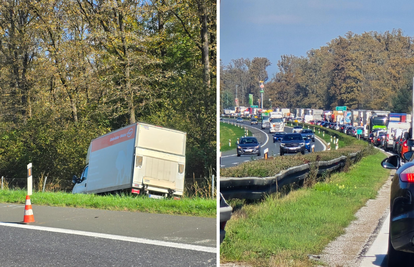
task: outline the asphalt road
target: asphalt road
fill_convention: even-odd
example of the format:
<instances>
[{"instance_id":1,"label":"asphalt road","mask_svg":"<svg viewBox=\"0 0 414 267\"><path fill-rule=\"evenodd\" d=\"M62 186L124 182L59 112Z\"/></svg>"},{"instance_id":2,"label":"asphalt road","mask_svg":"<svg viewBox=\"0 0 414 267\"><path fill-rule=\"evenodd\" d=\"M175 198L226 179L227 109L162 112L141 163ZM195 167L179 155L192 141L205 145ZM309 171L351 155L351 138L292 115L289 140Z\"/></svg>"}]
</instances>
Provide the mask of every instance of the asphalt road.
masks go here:
<instances>
[{"instance_id":1,"label":"asphalt road","mask_svg":"<svg viewBox=\"0 0 414 267\"><path fill-rule=\"evenodd\" d=\"M133 212L107 211L88 209L53 207L32 205L35 219L34 223L22 224L24 209L24 205L6 204L0 204L0 236L1 266L8 266L216 266L217 257L216 226L216 219L184 216L179 216Z\"/></svg>"},{"instance_id":2,"label":"asphalt road","mask_svg":"<svg viewBox=\"0 0 414 267\"><path fill-rule=\"evenodd\" d=\"M243 155L238 158L235 150L223 152L221 158L221 168L225 168L235 166L241 163L253 160L260 158L264 158L264 154L263 151L268 147L268 157L279 156L280 149L279 146L279 142L273 144L273 133L269 133L268 128L264 130L261 129L260 125L251 125L249 121L245 121L244 123L240 124L242 127L247 127L252 133L258 140L261 145L261 156L259 157L255 155ZM322 151L326 149L322 142L316 138L315 142L313 143L315 146L315 151ZM292 132L292 127L285 127L285 132L289 133ZM295 154L284 154L287 156ZM231 121L235 122L235 120ZM230 121L232 120L225 120Z\"/></svg>"}]
</instances>

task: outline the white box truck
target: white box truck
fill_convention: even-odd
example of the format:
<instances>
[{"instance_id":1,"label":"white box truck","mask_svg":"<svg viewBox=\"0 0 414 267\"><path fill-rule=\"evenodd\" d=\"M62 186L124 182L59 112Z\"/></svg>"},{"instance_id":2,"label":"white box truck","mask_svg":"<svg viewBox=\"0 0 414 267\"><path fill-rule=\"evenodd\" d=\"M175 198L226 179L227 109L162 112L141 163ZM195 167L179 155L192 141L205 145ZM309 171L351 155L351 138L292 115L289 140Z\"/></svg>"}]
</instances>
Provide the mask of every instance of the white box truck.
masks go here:
<instances>
[{"instance_id":1,"label":"white box truck","mask_svg":"<svg viewBox=\"0 0 414 267\"><path fill-rule=\"evenodd\" d=\"M277 132L283 132L284 130L285 124L283 120L283 113L281 112L271 112L270 115L270 122L269 131L270 133Z\"/></svg>"},{"instance_id":2,"label":"white box truck","mask_svg":"<svg viewBox=\"0 0 414 267\"><path fill-rule=\"evenodd\" d=\"M137 194L147 194L154 197L173 196L182 196L184 189L185 165L186 133L179 131L142 123L136 123L114 131L92 140L86 156L86 166L80 178L73 176L73 193L100 193L125 191Z\"/></svg>"}]
</instances>

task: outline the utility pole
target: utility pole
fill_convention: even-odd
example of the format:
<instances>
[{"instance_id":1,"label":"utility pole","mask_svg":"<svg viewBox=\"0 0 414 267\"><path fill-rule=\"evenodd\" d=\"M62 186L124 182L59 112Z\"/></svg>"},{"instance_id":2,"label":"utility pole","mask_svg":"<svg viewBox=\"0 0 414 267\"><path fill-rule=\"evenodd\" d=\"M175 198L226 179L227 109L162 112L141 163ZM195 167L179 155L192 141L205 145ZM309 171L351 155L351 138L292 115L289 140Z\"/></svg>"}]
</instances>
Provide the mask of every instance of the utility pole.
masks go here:
<instances>
[{"instance_id":1,"label":"utility pole","mask_svg":"<svg viewBox=\"0 0 414 267\"><path fill-rule=\"evenodd\" d=\"M238 85L236 85L236 105L239 106L238 95Z\"/></svg>"},{"instance_id":2,"label":"utility pole","mask_svg":"<svg viewBox=\"0 0 414 267\"><path fill-rule=\"evenodd\" d=\"M259 81L260 83L261 92L260 90L261 96L261 102L260 100L261 104L261 109L263 109L263 99L264 89L263 91L264 87L264 81Z\"/></svg>"}]
</instances>

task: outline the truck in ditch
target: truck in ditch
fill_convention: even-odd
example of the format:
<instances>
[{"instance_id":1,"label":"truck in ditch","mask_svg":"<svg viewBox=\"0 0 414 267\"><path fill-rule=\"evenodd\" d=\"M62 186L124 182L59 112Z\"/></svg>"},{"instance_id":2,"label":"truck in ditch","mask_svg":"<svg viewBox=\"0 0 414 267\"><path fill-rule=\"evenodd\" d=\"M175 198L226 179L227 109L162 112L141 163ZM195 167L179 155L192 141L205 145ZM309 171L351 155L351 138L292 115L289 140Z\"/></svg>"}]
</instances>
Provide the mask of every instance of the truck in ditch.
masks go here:
<instances>
[{"instance_id":1,"label":"truck in ditch","mask_svg":"<svg viewBox=\"0 0 414 267\"><path fill-rule=\"evenodd\" d=\"M137 194L145 194L155 198L176 196L182 197L184 189L185 167L186 133L179 131L143 123L136 123L91 140L86 158L86 165L80 177L74 176L72 181L74 185L72 193L93 193L126 192Z\"/></svg>"}]
</instances>

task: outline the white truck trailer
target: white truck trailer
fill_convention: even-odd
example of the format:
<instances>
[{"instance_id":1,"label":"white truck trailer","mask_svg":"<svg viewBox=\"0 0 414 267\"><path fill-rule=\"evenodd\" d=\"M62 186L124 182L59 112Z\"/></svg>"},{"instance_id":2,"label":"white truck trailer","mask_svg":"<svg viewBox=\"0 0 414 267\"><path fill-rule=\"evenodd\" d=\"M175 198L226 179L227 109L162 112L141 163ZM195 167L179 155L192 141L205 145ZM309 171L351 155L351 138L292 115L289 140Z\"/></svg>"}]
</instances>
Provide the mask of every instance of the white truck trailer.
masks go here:
<instances>
[{"instance_id":1,"label":"white truck trailer","mask_svg":"<svg viewBox=\"0 0 414 267\"><path fill-rule=\"evenodd\" d=\"M176 196L182 196L184 189L185 165L186 133L179 131L142 123L135 123L92 140L86 156L86 166L80 178L73 176L73 193L100 193L125 191L137 194L147 194L151 197Z\"/></svg>"}]
</instances>

